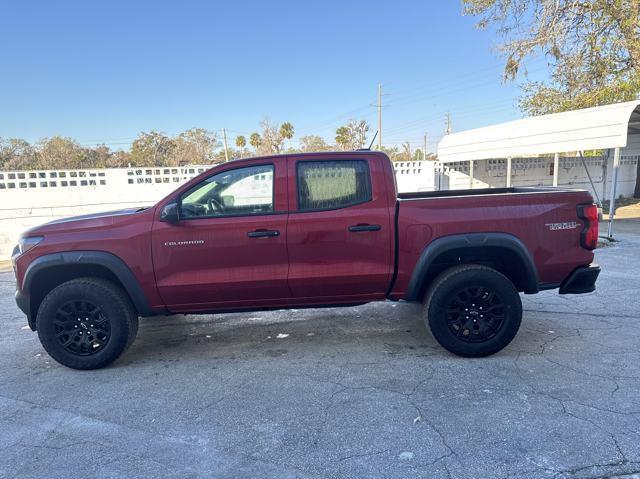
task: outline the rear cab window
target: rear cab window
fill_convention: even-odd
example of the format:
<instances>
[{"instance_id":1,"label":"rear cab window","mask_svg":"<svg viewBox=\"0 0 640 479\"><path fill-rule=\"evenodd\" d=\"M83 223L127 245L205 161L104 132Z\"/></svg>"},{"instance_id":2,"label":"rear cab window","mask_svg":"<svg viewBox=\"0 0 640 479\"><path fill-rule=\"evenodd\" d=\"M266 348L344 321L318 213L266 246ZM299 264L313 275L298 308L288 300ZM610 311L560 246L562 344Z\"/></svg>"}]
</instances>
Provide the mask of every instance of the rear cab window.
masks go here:
<instances>
[{"instance_id":1,"label":"rear cab window","mask_svg":"<svg viewBox=\"0 0 640 479\"><path fill-rule=\"evenodd\" d=\"M298 197L298 212L322 211L344 208L364 203L372 200L371 179L368 162L364 160L305 160L297 162L296 177Z\"/></svg>"}]
</instances>

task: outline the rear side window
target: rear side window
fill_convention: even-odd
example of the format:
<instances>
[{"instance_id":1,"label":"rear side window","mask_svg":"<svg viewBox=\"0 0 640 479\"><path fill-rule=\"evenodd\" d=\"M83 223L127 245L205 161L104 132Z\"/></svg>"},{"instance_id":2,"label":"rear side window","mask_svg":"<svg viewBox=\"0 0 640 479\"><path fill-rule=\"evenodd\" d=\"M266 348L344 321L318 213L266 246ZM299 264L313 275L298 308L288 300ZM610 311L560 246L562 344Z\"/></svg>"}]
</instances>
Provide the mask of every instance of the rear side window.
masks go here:
<instances>
[{"instance_id":1,"label":"rear side window","mask_svg":"<svg viewBox=\"0 0 640 479\"><path fill-rule=\"evenodd\" d=\"M297 164L298 205L300 211L328 210L342 208L372 200L371 189L371 183L368 164L365 160L345 160L343 161L304 161Z\"/></svg>"}]
</instances>

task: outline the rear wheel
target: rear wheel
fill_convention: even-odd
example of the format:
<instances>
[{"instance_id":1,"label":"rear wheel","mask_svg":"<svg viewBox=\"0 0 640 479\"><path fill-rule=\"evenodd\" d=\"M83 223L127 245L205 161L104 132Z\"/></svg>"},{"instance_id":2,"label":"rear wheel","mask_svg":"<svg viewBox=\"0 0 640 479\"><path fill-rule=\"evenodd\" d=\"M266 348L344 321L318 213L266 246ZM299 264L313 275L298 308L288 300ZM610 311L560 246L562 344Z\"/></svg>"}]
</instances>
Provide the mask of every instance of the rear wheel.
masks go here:
<instances>
[{"instance_id":1,"label":"rear wheel","mask_svg":"<svg viewBox=\"0 0 640 479\"><path fill-rule=\"evenodd\" d=\"M520 297L513 283L499 272L491 268L479 265L462 265L447 270L435 279L428 291L425 300L425 319L434 337L444 348L457 355L468 357L478 357L491 355L501 350L509 344L518 332L521 323L522 309Z\"/></svg>"},{"instance_id":2,"label":"rear wheel","mask_svg":"<svg viewBox=\"0 0 640 479\"><path fill-rule=\"evenodd\" d=\"M125 293L111 282L97 278L81 278L66 282L53 289L43 300L37 314L37 329L40 341L51 357L63 365L76 369L96 369L106 366L118 358L133 342L136 336L138 327L138 316Z\"/></svg>"}]
</instances>

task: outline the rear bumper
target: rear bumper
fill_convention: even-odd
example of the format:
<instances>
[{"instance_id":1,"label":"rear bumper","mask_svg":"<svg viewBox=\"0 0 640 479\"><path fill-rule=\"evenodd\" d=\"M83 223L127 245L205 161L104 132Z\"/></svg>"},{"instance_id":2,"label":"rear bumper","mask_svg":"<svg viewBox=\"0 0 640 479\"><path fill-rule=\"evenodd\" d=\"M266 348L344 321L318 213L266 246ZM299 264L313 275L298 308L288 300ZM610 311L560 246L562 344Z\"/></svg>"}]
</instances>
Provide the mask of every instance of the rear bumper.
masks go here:
<instances>
[{"instance_id":1,"label":"rear bumper","mask_svg":"<svg viewBox=\"0 0 640 479\"><path fill-rule=\"evenodd\" d=\"M15 295L15 299L16 303L19 308L27 317L28 324L31 329L35 332L35 318L32 318L30 307L30 298L22 293L18 290L16 290Z\"/></svg>"},{"instance_id":2,"label":"rear bumper","mask_svg":"<svg viewBox=\"0 0 640 479\"><path fill-rule=\"evenodd\" d=\"M589 265L576 268L560 285L559 294L578 294L589 293L595 291L595 283L601 270L601 268L596 264L591 264Z\"/></svg>"}]
</instances>

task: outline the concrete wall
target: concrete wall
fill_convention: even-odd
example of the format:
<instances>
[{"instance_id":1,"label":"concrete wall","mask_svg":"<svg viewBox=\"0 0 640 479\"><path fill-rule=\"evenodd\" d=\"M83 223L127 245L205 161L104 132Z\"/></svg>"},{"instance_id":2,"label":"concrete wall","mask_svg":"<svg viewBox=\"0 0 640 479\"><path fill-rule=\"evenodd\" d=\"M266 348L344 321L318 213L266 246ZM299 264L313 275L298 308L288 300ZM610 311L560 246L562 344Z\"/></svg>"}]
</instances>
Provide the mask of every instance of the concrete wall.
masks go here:
<instances>
[{"instance_id":1,"label":"concrete wall","mask_svg":"<svg viewBox=\"0 0 640 479\"><path fill-rule=\"evenodd\" d=\"M393 165L396 175L396 180L398 191L404 192L434 191L436 188L436 181L438 170L436 162L432 161L411 161L409 162L394 162Z\"/></svg>"},{"instance_id":2,"label":"concrete wall","mask_svg":"<svg viewBox=\"0 0 640 479\"><path fill-rule=\"evenodd\" d=\"M130 207L152 205L175 189L178 185L197 175L209 167L203 166L189 166L191 167L84 170L33 171L15 172L0 172L0 260L7 260L22 231L55 219L71 216Z\"/></svg>"}]
</instances>

